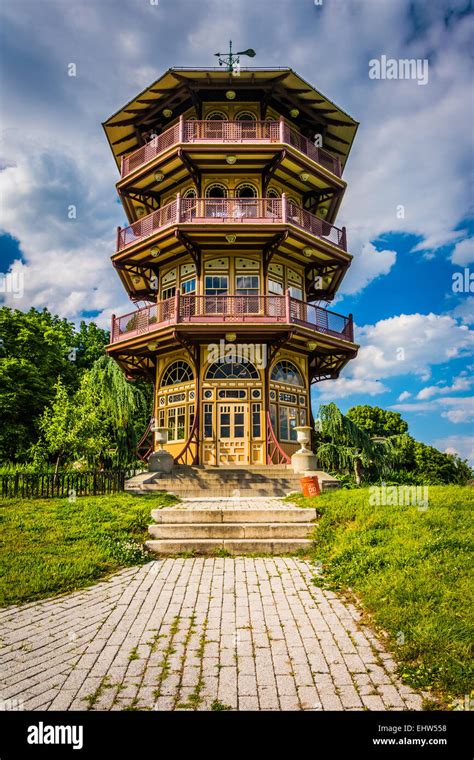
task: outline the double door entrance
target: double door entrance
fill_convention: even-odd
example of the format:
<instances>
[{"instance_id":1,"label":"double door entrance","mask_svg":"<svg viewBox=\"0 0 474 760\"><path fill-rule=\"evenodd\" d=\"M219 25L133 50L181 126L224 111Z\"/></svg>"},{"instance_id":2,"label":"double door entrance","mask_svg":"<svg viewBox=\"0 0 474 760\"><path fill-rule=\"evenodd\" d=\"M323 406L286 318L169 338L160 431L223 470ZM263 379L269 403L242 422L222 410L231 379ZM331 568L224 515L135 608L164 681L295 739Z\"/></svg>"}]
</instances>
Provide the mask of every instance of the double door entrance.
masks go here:
<instances>
[{"instance_id":1,"label":"double door entrance","mask_svg":"<svg viewBox=\"0 0 474 760\"><path fill-rule=\"evenodd\" d=\"M229 464L240 464L245 465L250 463L250 424L248 403L225 402L217 404L217 462L222 465Z\"/></svg>"}]
</instances>

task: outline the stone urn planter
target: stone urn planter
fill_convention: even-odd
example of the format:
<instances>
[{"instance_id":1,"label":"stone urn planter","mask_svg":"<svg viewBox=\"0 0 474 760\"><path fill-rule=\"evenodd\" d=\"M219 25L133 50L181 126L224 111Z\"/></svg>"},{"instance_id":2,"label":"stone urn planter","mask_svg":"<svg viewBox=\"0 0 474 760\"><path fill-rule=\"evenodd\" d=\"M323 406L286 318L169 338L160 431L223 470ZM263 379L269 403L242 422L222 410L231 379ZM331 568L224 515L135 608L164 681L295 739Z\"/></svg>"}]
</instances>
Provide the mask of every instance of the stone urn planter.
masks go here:
<instances>
[{"instance_id":1,"label":"stone urn planter","mask_svg":"<svg viewBox=\"0 0 474 760\"><path fill-rule=\"evenodd\" d=\"M291 463L295 473L313 471L316 469L316 458L310 447L312 430L311 426L299 426L295 428L297 435L297 440L300 445L300 449L291 456Z\"/></svg>"},{"instance_id":2,"label":"stone urn planter","mask_svg":"<svg viewBox=\"0 0 474 760\"><path fill-rule=\"evenodd\" d=\"M311 448L307 448L311 441L311 437L312 429L310 426L299 426L295 428L297 435L297 442L300 443L300 448L298 453L312 453Z\"/></svg>"},{"instance_id":3,"label":"stone urn planter","mask_svg":"<svg viewBox=\"0 0 474 760\"><path fill-rule=\"evenodd\" d=\"M151 453L148 462L148 470L151 472L156 472L165 474L169 474L172 470L174 465L174 459L172 455L163 448L165 443L167 442L168 432L167 428L161 427L155 427L153 430L155 437L155 442L159 445L160 449Z\"/></svg>"}]
</instances>

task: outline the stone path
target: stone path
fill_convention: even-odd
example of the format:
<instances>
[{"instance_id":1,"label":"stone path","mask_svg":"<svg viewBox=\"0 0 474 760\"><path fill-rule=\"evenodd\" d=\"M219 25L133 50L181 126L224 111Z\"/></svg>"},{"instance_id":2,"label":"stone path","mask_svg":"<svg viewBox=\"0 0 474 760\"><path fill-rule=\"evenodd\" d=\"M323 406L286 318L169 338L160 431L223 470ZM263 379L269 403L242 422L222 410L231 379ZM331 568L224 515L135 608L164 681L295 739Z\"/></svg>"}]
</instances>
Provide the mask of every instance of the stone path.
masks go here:
<instances>
[{"instance_id":1,"label":"stone path","mask_svg":"<svg viewBox=\"0 0 474 760\"><path fill-rule=\"evenodd\" d=\"M0 699L27 709L162 710L188 709L289 710L360 710L421 709L421 697L396 679L392 660L369 629L362 625L355 607L313 584L314 568L308 562L293 558L239 558L163 559L120 572L91 588L50 600L0 610L0 631L2 639Z\"/></svg>"},{"instance_id":2,"label":"stone path","mask_svg":"<svg viewBox=\"0 0 474 760\"><path fill-rule=\"evenodd\" d=\"M296 506L280 497L241 497L235 494L231 497L213 498L184 498L179 502L167 509L183 510L188 511L205 509L214 510L230 509L269 510L280 509L287 510Z\"/></svg>"}]
</instances>

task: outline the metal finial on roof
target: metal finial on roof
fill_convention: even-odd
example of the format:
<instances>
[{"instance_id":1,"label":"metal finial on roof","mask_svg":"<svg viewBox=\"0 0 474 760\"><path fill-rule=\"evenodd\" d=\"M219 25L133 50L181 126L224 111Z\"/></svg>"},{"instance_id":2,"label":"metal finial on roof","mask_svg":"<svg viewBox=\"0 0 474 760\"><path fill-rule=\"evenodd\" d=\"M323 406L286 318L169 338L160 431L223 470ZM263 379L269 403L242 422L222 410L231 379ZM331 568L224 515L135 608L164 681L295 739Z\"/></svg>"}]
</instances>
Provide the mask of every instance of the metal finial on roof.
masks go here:
<instances>
[{"instance_id":1,"label":"metal finial on roof","mask_svg":"<svg viewBox=\"0 0 474 760\"><path fill-rule=\"evenodd\" d=\"M230 44L229 53L222 53L218 52L213 55L218 57L219 62L219 66L226 65L226 70L229 72L233 72L240 62L240 56L243 55L253 58L256 54L255 50L250 48L244 51L240 51L236 53L232 53L232 42L230 39Z\"/></svg>"}]
</instances>

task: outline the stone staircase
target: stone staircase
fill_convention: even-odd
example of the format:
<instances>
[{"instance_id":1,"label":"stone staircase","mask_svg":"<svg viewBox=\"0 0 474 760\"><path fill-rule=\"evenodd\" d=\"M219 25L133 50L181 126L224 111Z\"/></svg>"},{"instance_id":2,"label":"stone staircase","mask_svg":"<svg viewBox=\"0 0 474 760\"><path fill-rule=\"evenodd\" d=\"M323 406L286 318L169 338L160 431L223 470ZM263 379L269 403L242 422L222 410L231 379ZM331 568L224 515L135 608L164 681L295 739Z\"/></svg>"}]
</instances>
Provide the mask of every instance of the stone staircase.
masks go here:
<instances>
[{"instance_id":1,"label":"stone staircase","mask_svg":"<svg viewBox=\"0 0 474 760\"><path fill-rule=\"evenodd\" d=\"M290 493L301 492L300 479L301 475L294 473L291 466L277 465L242 467L234 466L220 467L177 465L169 475L149 472L140 473L126 482L125 487L126 492L137 494L164 491L182 498L221 497L257 497L261 496L276 497L286 496ZM340 487L338 481L322 471L311 473L318 476L321 489L326 490Z\"/></svg>"},{"instance_id":2,"label":"stone staircase","mask_svg":"<svg viewBox=\"0 0 474 760\"><path fill-rule=\"evenodd\" d=\"M311 535L315 526L316 510L289 506L278 499L248 499L243 508L240 500L212 500L179 504L175 507L152 510L153 524L148 528L151 539L146 542L147 549L159 555L175 555L185 553L196 555L215 555L223 552L233 555L258 554L274 554L278 555L309 550L312 544Z\"/></svg>"}]
</instances>

